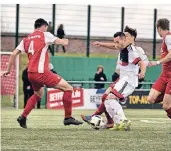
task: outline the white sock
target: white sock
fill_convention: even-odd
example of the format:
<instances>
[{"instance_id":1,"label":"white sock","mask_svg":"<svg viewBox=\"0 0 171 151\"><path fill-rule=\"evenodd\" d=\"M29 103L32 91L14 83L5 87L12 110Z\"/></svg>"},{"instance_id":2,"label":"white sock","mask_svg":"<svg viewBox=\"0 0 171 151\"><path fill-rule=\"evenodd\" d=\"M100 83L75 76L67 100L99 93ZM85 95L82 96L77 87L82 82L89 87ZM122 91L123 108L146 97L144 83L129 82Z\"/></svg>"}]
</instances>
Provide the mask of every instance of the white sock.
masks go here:
<instances>
[{"instance_id":1,"label":"white sock","mask_svg":"<svg viewBox=\"0 0 171 151\"><path fill-rule=\"evenodd\" d=\"M121 123L119 122L126 119L125 114L124 114L122 106L121 106L117 100L113 99L110 99L105 101L105 106L107 111L116 124L117 124Z\"/></svg>"}]
</instances>

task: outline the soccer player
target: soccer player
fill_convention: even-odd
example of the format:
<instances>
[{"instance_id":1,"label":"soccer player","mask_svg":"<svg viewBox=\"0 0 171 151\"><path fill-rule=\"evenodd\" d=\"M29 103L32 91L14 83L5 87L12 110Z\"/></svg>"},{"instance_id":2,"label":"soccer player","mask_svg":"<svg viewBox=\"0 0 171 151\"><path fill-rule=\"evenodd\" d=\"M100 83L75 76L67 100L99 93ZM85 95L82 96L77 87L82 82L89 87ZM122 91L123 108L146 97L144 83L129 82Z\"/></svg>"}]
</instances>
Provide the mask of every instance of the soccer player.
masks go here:
<instances>
[{"instance_id":1,"label":"soccer player","mask_svg":"<svg viewBox=\"0 0 171 151\"><path fill-rule=\"evenodd\" d=\"M125 36L126 36L126 40L129 41L130 44L134 45L141 59L142 60L143 60L146 65L147 65L149 61L148 62L148 57L146 55L144 51L141 47L135 46L135 40L137 36L137 32L136 29L133 29L127 26L126 26L124 30ZM93 115L101 115L104 111L107 119L107 122L106 127L108 128L112 128L114 124L113 120L112 120L108 114L109 113L106 113L105 107L103 101L102 103L96 111L92 116L86 116L82 115L82 119L87 122L90 120ZM119 49L116 43L108 43L98 42L98 41L94 43L94 45L108 48L115 50L117 50ZM112 78L113 78L113 82L117 81L119 78L120 69L120 65L119 61L120 59L120 55L119 53L118 58L116 68ZM139 82L142 82L144 78L140 79L139 77ZM139 83L138 88L142 87L141 86ZM124 100L122 99L121 101L123 102Z\"/></svg>"},{"instance_id":2,"label":"soccer player","mask_svg":"<svg viewBox=\"0 0 171 151\"><path fill-rule=\"evenodd\" d=\"M124 30L125 35L127 40L133 45L134 45L137 51L137 52L139 55L142 61L147 65L148 65L149 61L147 56L142 48L138 46L136 46L135 42L136 36L137 38L137 33L136 29L131 28L127 26L126 26ZM121 64L117 63L115 73L114 72L112 80L115 81L119 78L120 69L120 65ZM140 82L144 81L144 77L143 79L139 79L139 83ZM141 88L142 84L139 84L137 88ZM119 53L118 58L120 58L120 54ZM140 74L140 69L139 72ZM118 61L119 63L119 60Z\"/></svg>"},{"instance_id":3,"label":"soccer player","mask_svg":"<svg viewBox=\"0 0 171 151\"><path fill-rule=\"evenodd\" d=\"M132 45L130 43L126 38L125 34L121 32L119 32L114 35L114 40L115 44L118 44L118 48L120 48L120 61L119 59L120 67L120 79L109 86L102 98L102 103L100 107L104 109L104 104L107 111L110 116L111 117L115 120L116 126L117 124L116 128L123 128L122 125L125 126L125 121L127 121L124 114L123 110L121 106L118 102L118 100L122 100L129 95L134 91L138 84L138 73L139 69L138 64L140 67L141 71L140 75L139 73L140 78L144 78L146 70L146 66L138 54L136 48ZM82 115L82 119L86 122L89 122L86 117L87 116ZM97 109L96 114L100 111L98 110ZM119 120L116 120L116 116L117 118Z\"/></svg>"},{"instance_id":4,"label":"soccer player","mask_svg":"<svg viewBox=\"0 0 171 151\"><path fill-rule=\"evenodd\" d=\"M149 66L156 66L160 64L162 64L162 72L160 76L153 85L151 89L148 97L148 101L151 103L158 103L163 101L163 108L166 112L168 117L171 119L171 32L169 31L170 23L168 19L164 18L158 20L156 26L157 26L157 30L161 38L162 36L163 40L161 47L161 59L157 61L151 61L149 64Z\"/></svg>"},{"instance_id":5,"label":"soccer player","mask_svg":"<svg viewBox=\"0 0 171 151\"><path fill-rule=\"evenodd\" d=\"M66 82L63 78L58 75L51 72L49 68L49 64L48 49L49 45L53 44L68 45L68 39L60 39L48 32L46 32L48 27L48 23L43 19L40 18L35 21L34 26L35 29L33 33L29 34L28 36L24 38L12 53L9 59L9 61L7 69L8 70L3 73L4 77L11 73L10 72L12 65L13 65L17 55L18 55L22 52L25 52L28 56L29 61L28 66L28 77L30 82L31 82L34 92L34 93L30 98L27 103L22 114L18 118L17 120L21 127L26 128L27 128L26 119L29 114L33 108L34 108L36 103L40 101L43 95L43 89L44 85L49 87L53 87L53 88L62 90L64 92L63 99L64 108L65 112L64 125L68 125L72 124L75 125L79 125L83 123L77 120L72 117L72 103L71 98L73 89L71 85Z\"/></svg>"}]
</instances>

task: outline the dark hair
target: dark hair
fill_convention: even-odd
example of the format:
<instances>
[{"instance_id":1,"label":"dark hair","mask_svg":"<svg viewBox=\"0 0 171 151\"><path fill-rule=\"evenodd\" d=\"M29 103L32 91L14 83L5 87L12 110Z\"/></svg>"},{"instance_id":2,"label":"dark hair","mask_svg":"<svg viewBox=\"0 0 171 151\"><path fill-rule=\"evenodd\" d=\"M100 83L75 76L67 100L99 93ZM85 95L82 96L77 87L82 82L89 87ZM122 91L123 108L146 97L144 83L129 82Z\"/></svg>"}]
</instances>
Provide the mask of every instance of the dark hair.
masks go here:
<instances>
[{"instance_id":1,"label":"dark hair","mask_svg":"<svg viewBox=\"0 0 171 151\"><path fill-rule=\"evenodd\" d=\"M100 67L102 70L102 74L104 69L102 65L98 65L97 70L98 71Z\"/></svg>"},{"instance_id":2,"label":"dark hair","mask_svg":"<svg viewBox=\"0 0 171 151\"><path fill-rule=\"evenodd\" d=\"M58 27L58 29L63 29L63 24L60 24Z\"/></svg>"},{"instance_id":3,"label":"dark hair","mask_svg":"<svg viewBox=\"0 0 171 151\"><path fill-rule=\"evenodd\" d=\"M36 20L34 24L34 28L36 29L39 28L44 25L48 26L47 20L46 22L44 19L40 18Z\"/></svg>"},{"instance_id":4,"label":"dark hair","mask_svg":"<svg viewBox=\"0 0 171 151\"><path fill-rule=\"evenodd\" d=\"M115 38L119 36L120 37L125 37L125 34L122 32L116 32L113 37Z\"/></svg>"},{"instance_id":5,"label":"dark hair","mask_svg":"<svg viewBox=\"0 0 171 151\"><path fill-rule=\"evenodd\" d=\"M163 30L169 30L170 26L170 21L168 19L164 18L158 20L156 25L158 29L159 27Z\"/></svg>"},{"instance_id":6,"label":"dark hair","mask_svg":"<svg viewBox=\"0 0 171 151\"><path fill-rule=\"evenodd\" d=\"M124 32L128 32L130 35L134 37L134 41L135 40L137 36L137 32L136 29L131 28L128 26L126 26L124 30Z\"/></svg>"}]
</instances>

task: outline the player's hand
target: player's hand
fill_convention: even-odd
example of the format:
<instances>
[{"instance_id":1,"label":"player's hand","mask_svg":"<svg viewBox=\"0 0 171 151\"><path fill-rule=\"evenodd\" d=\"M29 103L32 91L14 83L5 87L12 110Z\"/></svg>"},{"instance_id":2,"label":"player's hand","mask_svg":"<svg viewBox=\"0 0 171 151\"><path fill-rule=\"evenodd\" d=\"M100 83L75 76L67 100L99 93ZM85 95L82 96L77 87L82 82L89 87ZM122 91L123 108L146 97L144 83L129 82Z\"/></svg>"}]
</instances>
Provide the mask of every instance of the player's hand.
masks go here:
<instances>
[{"instance_id":1,"label":"player's hand","mask_svg":"<svg viewBox=\"0 0 171 151\"><path fill-rule=\"evenodd\" d=\"M145 75L143 73L139 73L141 74L138 74L139 79L144 79Z\"/></svg>"},{"instance_id":2,"label":"player's hand","mask_svg":"<svg viewBox=\"0 0 171 151\"><path fill-rule=\"evenodd\" d=\"M95 41L94 43L93 41L93 45L100 47L100 42L99 41Z\"/></svg>"},{"instance_id":3,"label":"player's hand","mask_svg":"<svg viewBox=\"0 0 171 151\"><path fill-rule=\"evenodd\" d=\"M100 80L104 81L104 78L102 77L101 76Z\"/></svg>"},{"instance_id":4,"label":"player's hand","mask_svg":"<svg viewBox=\"0 0 171 151\"><path fill-rule=\"evenodd\" d=\"M10 74L10 71L3 71L0 73L2 74L0 75L5 77Z\"/></svg>"},{"instance_id":5,"label":"player's hand","mask_svg":"<svg viewBox=\"0 0 171 151\"><path fill-rule=\"evenodd\" d=\"M157 61L151 61L148 63L148 67L157 66Z\"/></svg>"},{"instance_id":6,"label":"player's hand","mask_svg":"<svg viewBox=\"0 0 171 151\"><path fill-rule=\"evenodd\" d=\"M65 38L61 39L63 40L63 44L64 46L68 45L69 41L69 40Z\"/></svg>"}]
</instances>

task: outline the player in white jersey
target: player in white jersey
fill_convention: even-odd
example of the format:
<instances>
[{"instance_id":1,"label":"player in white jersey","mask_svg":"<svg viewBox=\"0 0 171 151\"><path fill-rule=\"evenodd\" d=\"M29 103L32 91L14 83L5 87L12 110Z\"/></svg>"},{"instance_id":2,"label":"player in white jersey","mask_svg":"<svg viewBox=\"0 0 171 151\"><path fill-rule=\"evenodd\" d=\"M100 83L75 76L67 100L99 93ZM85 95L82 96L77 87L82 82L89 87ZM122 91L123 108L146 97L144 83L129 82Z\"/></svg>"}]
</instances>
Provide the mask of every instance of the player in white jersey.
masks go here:
<instances>
[{"instance_id":1,"label":"player in white jersey","mask_svg":"<svg viewBox=\"0 0 171 151\"><path fill-rule=\"evenodd\" d=\"M149 61L147 56L144 51L141 47L135 45L135 40L137 36L137 32L136 29L133 29L127 26L126 26L124 30L124 32L128 41L133 45L134 45L137 51L137 52L139 55L141 59L141 61L142 59L147 66L149 62ZM117 63L114 74L112 76L112 80L113 82L117 80L119 77L120 70L120 66L118 62L119 60L117 60ZM142 86L140 83L137 88L140 88ZM141 82L145 79L139 79L139 82ZM120 52L118 55L118 59L119 59L120 56Z\"/></svg>"},{"instance_id":2,"label":"player in white jersey","mask_svg":"<svg viewBox=\"0 0 171 151\"><path fill-rule=\"evenodd\" d=\"M108 88L103 96L103 100L105 105L105 107L110 116L114 119L116 125L113 129L126 129L125 125L127 125L129 121L130 120L127 120L125 116L122 108L118 101L118 100L126 98L128 95L132 94L135 89L138 85L138 76L139 74L140 78L144 78L146 69L146 65L144 63L141 59L139 54L138 54L136 49L135 46L129 44L129 43L126 39L125 34L121 32L119 32L114 35L114 42L118 44L118 46L121 50L120 51L120 57L119 61L120 67L120 78L117 82L113 84ZM139 72L139 65L141 70L140 75ZM113 95L108 95L111 94Z\"/></svg>"},{"instance_id":3,"label":"player in white jersey","mask_svg":"<svg viewBox=\"0 0 171 151\"><path fill-rule=\"evenodd\" d=\"M121 49L120 54L119 60L120 68L120 78L117 82L112 84L106 91L102 98L102 103L100 107L96 112L94 115L96 115L101 112L100 109L104 109L104 103L106 108L106 109L109 114L115 121L115 124L117 124L119 128L124 128L125 121L128 122L125 117L123 110L121 106L118 102L119 99L123 99L132 93L138 85L138 75L139 69L138 65L139 63L141 69L142 69L141 73L139 74L140 78L144 78L145 71L146 69L146 65L141 60L139 55L136 50L135 46L131 45L129 41L127 40L126 39L125 34L121 32L119 32L114 35L114 39L115 49L116 47L116 43L119 49ZM82 119L87 122L88 122L86 116L82 115ZM116 111L117 112L112 112L112 111ZM117 119L119 119L120 120L115 120Z\"/></svg>"}]
</instances>

